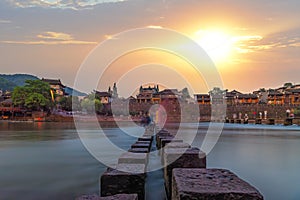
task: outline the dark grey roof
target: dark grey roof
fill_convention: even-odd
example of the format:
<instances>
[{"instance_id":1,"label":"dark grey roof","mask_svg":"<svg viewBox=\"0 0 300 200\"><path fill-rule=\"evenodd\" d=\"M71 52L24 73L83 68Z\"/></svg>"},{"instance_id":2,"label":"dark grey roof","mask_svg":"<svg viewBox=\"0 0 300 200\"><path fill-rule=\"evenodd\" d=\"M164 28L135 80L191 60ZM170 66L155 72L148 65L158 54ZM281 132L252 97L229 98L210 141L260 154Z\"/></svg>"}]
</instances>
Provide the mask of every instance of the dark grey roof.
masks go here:
<instances>
[{"instance_id":1,"label":"dark grey roof","mask_svg":"<svg viewBox=\"0 0 300 200\"><path fill-rule=\"evenodd\" d=\"M254 99L258 98L258 96L254 94L241 94L236 97L240 98L244 98L248 99L246 98L251 99L249 98Z\"/></svg>"},{"instance_id":2,"label":"dark grey roof","mask_svg":"<svg viewBox=\"0 0 300 200\"><path fill-rule=\"evenodd\" d=\"M111 94L107 92L102 92L96 91L96 95L100 96L101 97L111 97Z\"/></svg>"},{"instance_id":3,"label":"dark grey roof","mask_svg":"<svg viewBox=\"0 0 300 200\"><path fill-rule=\"evenodd\" d=\"M48 79L42 78L42 81L45 82L49 83L51 85L61 85L62 87L66 87L61 83L60 79Z\"/></svg>"}]
</instances>

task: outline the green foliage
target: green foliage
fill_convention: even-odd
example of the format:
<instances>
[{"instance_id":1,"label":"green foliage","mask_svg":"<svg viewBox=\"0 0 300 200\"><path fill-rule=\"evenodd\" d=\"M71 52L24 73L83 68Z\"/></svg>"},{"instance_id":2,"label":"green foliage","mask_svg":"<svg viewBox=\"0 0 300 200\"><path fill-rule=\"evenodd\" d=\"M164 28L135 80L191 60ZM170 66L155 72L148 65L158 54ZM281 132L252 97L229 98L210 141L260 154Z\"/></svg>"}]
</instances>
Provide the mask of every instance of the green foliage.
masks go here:
<instances>
[{"instance_id":1,"label":"green foliage","mask_svg":"<svg viewBox=\"0 0 300 200\"><path fill-rule=\"evenodd\" d=\"M59 103L62 109L66 111L77 111L81 110L81 106L79 100L80 99L76 96L68 96L66 97L62 97L59 101Z\"/></svg>"},{"instance_id":2,"label":"green foliage","mask_svg":"<svg viewBox=\"0 0 300 200\"><path fill-rule=\"evenodd\" d=\"M300 107L299 107L295 109L294 110L294 114L296 117L300 116Z\"/></svg>"},{"instance_id":3,"label":"green foliage","mask_svg":"<svg viewBox=\"0 0 300 200\"><path fill-rule=\"evenodd\" d=\"M26 107L31 109L34 110L38 110L38 111L45 107L45 106L49 105L50 101L49 99L45 98L42 94L38 93L30 93L25 100L25 105Z\"/></svg>"},{"instance_id":4,"label":"green foliage","mask_svg":"<svg viewBox=\"0 0 300 200\"><path fill-rule=\"evenodd\" d=\"M91 114L91 113L95 113L95 112L99 114L100 113L101 113L103 106L100 100L95 98L95 94L91 94L89 95L88 96L88 97L82 100L81 105L82 109L86 110L87 112Z\"/></svg>"},{"instance_id":5,"label":"green foliage","mask_svg":"<svg viewBox=\"0 0 300 200\"><path fill-rule=\"evenodd\" d=\"M38 93L44 96L45 98L50 99L51 99L50 86L49 84L40 80L27 80L25 81L26 85L24 87L28 89L31 93Z\"/></svg>"},{"instance_id":6,"label":"green foliage","mask_svg":"<svg viewBox=\"0 0 300 200\"><path fill-rule=\"evenodd\" d=\"M35 111L46 110L47 110L55 105L52 101L49 84L44 82L40 80L27 80L25 81L26 85L24 86L18 86L13 90L12 97L13 103L15 106L19 106L27 108Z\"/></svg>"},{"instance_id":7,"label":"green foliage","mask_svg":"<svg viewBox=\"0 0 300 200\"><path fill-rule=\"evenodd\" d=\"M19 106L24 107L25 105L25 101L27 97L29 92L27 88L18 86L14 88L12 95L13 104Z\"/></svg>"},{"instance_id":8,"label":"green foliage","mask_svg":"<svg viewBox=\"0 0 300 200\"><path fill-rule=\"evenodd\" d=\"M268 91L264 88L260 88L259 91L261 92L265 92Z\"/></svg>"},{"instance_id":9,"label":"green foliage","mask_svg":"<svg viewBox=\"0 0 300 200\"><path fill-rule=\"evenodd\" d=\"M293 85L293 84L289 82L290 83L286 83L285 82L284 87L292 87Z\"/></svg>"}]
</instances>

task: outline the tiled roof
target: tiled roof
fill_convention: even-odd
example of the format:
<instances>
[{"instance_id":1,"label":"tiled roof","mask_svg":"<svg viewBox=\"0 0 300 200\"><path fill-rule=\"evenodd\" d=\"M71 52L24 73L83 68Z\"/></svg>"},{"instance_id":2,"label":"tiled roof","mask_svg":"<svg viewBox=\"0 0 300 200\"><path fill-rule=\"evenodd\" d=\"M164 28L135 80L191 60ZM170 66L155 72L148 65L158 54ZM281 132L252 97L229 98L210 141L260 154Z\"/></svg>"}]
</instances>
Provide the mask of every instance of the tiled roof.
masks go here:
<instances>
[{"instance_id":1,"label":"tiled roof","mask_svg":"<svg viewBox=\"0 0 300 200\"><path fill-rule=\"evenodd\" d=\"M51 85L60 85L64 87L65 86L61 83L60 79L46 79L42 78L42 81L45 82L49 83Z\"/></svg>"},{"instance_id":2,"label":"tiled roof","mask_svg":"<svg viewBox=\"0 0 300 200\"><path fill-rule=\"evenodd\" d=\"M258 98L257 95L253 94L242 94L238 95L238 98L249 98L254 99Z\"/></svg>"},{"instance_id":3,"label":"tiled roof","mask_svg":"<svg viewBox=\"0 0 300 200\"><path fill-rule=\"evenodd\" d=\"M101 97L111 97L111 94L107 92L102 92L96 91L96 95L100 96Z\"/></svg>"}]
</instances>

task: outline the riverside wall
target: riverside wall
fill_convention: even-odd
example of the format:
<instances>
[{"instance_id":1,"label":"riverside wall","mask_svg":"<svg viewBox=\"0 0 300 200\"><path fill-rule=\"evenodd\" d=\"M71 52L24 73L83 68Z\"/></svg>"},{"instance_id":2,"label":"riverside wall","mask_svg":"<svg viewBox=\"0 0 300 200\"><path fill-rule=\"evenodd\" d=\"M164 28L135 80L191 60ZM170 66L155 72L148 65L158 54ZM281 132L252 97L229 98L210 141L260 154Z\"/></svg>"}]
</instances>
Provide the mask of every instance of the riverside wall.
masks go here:
<instances>
[{"instance_id":1,"label":"riverside wall","mask_svg":"<svg viewBox=\"0 0 300 200\"><path fill-rule=\"evenodd\" d=\"M199 121L203 122L214 121L211 117L212 113L212 105L202 105L182 103L175 101L165 101L160 104L144 103L140 103L132 102L134 103L113 105L113 110L110 105L106 105L106 115L99 115L96 120L102 122L108 122L132 120L138 122L140 121L141 116L145 113L150 113L153 117L157 109L151 109L154 107L163 107L167 122L194 122ZM299 109L299 106L293 105L277 105L258 104L254 105L238 105L216 106L217 108L213 111L215 116L220 118L216 121L225 120L225 118L232 119L234 114L239 118L239 112L243 119L246 113L251 121L260 117L259 113L262 113L262 118L265 118L264 114L267 110L267 119L285 120L287 118L286 114L286 110L292 110ZM43 117L41 121L60 122L72 122L73 120L72 115L68 116L54 115L48 115ZM17 116L9 118L12 120L21 121L27 121L34 120L34 116L22 117L15 117ZM95 120L87 116L79 116L82 121L86 121ZM295 123L300 122L300 120L295 119ZM300 117L296 115L296 119Z\"/></svg>"},{"instance_id":2,"label":"riverside wall","mask_svg":"<svg viewBox=\"0 0 300 200\"><path fill-rule=\"evenodd\" d=\"M267 110L267 119L273 119L284 120L287 118L286 114L286 110L292 110L299 109L299 106L293 105L278 105L258 104L253 105L227 105L226 107L222 107L215 109L216 114L217 116L219 111L220 117L224 117L223 120L227 117L227 118L232 119L234 114L238 117L241 112L242 118L247 114L250 119L255 119L260 118L260 112L262 113L262 117L265 118L264 113ZM171 122L186 121L193 121L197 120L204 121L211 121L212 109L211 105L202 105L190 104L175 102L170 103L159 104L164 107L167 115L167 121ZM131 113L144 113L148 112L150 108L156 104L149 103L130 103L130 109ZM189 114L182 118L183 110ZM226 112L224 112L220 109L226 109ZM225 116L220 116L224 113L225 113Z\"/></svg>"}]
</instances>

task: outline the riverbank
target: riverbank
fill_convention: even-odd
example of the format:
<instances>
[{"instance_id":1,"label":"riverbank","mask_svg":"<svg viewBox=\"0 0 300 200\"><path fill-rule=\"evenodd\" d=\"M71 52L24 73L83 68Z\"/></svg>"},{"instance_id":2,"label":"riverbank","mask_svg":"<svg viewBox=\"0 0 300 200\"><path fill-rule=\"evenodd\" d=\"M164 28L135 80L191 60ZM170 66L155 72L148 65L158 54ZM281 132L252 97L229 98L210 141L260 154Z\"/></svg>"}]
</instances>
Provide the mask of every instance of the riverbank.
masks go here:
<instances>
[{"instance_id":1,"label":"riverbank","mask_svg":"<svg viewBox=\"0 0 300 200\"><path fill-rule=\"evenodd\" d=\"M74 118L76 118L76 121L85 122L92 122L96 121L103 122L114 122L118 121L127 122L131 121L138 122L140 121L140 117L116 116L118 117L108 116L102 116L98 115L95 117L96 116L86 115L74 115L76 116L70 115L58 115L50 114L52 115L37 117L16 117L9 119L0 120L0 121L19 122L74 122Z\"/></svg>"},{"instance_id":2,"label":"riverbank","mask_svg":"<svg viewBox=\"0 0 300 200\"><path fill-rule=\"evenodd\" d=\"M11 119L0 120L0 122L29 122L27 123L36 122L60 122L64 123L67 122L74 123L74 118L78 122L98 122L102 124L111 123L122 122L126 123L127 122L131 122L140 123L142 117L136 116L103 116L99 115L95 116L87 115L74 115L76 116L68 115L50 115L43 117L15 117ZM218 122L227 124L244 125L256 125L253 127L257 127L259 125L268 125L268 127L273 126L277 127L280 126L300 126L300 118L290 118L288 123L286 123L287 119L250 119L247 123L242 119L229 119L222 121L216 121ZM168 124L191 123L195 123L198 121L185 121L181 122L179 119L167 120ZM208 118L206 119L199 119L199 123L212 122ZM246 126L241 126L244 127Z\"/></svg>"}]
</instances>

